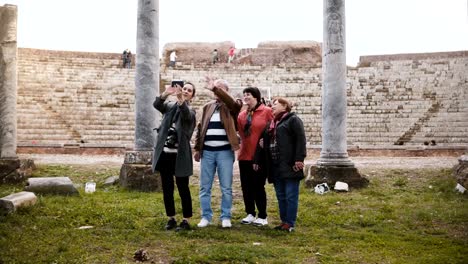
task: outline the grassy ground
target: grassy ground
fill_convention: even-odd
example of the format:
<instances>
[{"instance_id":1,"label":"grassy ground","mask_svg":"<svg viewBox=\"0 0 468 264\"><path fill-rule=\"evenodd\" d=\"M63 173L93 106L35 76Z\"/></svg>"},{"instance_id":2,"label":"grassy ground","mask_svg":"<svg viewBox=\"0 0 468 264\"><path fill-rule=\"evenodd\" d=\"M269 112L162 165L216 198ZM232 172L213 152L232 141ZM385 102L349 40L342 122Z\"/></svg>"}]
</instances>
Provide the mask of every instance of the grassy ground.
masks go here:
<instances>
[{"instance_id":1,"label":"grassy ground","mask_svg":"<svg viewBox=\"0 0 468 264\"><path fill-rule=\"evenodd\" d=\"M360 170L369 176L371 182L368 188L347 193L330 193L319 195L301 187L299 215L295 233L287 233L271 229L278 223L277 205L272 186L267 186L270 227L261 228L238 224L244 215L239 183L236 180L233 214L233 228L229 230L221 229L217 220L214 225L201 229L195 227L199 219L198 186L193 183L192 190L193 202L195 216L192 221L193 230L179 233L163 230L166 220L161 193L144 193L124 190L116 186L105 188L98 184L96 193L86 195L82 187L78 197L48 196L39 196L38 204L6 216L0 216L0 263L133 263L133 253L140 248L146 250L151 258L148 262L161 263L468 263L468 197L454 192L455 182L449 169L430 169L426 170ZM37 169L34 176L68 176L76 183L82 184L91 179L101 184L106 177L118 174L119 167L101 168L85 166L43 166ZM3 185L0 189L0 198L22 190L23 186ZM214 185L214 199L215 217L219 217L219 187ZM176 193L177 208L180 213L180 201ZM82 226L94 226L89 229L77 229Z\"/></svg>"}]
</instances>

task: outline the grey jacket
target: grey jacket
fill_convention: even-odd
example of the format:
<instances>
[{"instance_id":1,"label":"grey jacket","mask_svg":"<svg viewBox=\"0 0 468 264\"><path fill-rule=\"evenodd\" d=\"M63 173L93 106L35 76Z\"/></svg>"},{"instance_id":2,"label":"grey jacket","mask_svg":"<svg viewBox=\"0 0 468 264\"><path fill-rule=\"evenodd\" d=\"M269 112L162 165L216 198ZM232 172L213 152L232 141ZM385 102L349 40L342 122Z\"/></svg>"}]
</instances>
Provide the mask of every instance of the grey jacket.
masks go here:
<instances>
[{"instance_id":1,"label":"grey jacket","mask_svg":"<svg viewBox=\"0 0 468 264\"><path fill-rule=\"evenodd\" d=\"M196 111L189 107L187 101L180 105L175 102L167 101L159 96L158 96L152 105L164 115L159 128L156 143L153 154L152 167L153 172L155 171L157 163L162 153L169 129L171 126L173 117L177 111L180 111L178 119L175 122L175 126L177 133L178 143L179 143L176 161L175 176L178 177L187 177L193 174L193 167L192 152L190 142L196 123Z\"/></svg>"}]
</instances>

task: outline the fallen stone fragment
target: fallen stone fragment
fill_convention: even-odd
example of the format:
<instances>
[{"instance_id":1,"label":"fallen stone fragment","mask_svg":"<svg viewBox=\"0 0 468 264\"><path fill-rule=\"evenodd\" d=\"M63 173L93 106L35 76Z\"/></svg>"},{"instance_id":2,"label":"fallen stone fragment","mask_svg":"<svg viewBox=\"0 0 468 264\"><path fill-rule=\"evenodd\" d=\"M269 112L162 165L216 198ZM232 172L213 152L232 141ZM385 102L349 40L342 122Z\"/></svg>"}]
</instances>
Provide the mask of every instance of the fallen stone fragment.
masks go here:
<instances>
[{"instance_id":1,"label":"fallen stone fragment","mask_svg":"<svg viewBox=\"0 0 468 264\"><path fill-rule=\"evenodd\" d=\"M109 186L117 184L119 181L119 176L110 176L112 177L108 177L105 181L103 185L105 186Z\"/></svg>"},{"instance_id":2,"label":"fallen stone fragment","mask_svg":"<svg viewBox=\"0 0 468 264\"><path fill-rule=\"evenodd\" d=\"M72 195L78 195L78 191L75 187L72 181L67 177L42 177L40 178L29 178L27 182L27 186L25 188L26 191L31 191L35 193L46 194Z\"/></svg>"},{"instance_id":3,"label":"fallen stone fragment","mask_svg":"<svg viewBox=\"0 0 468 264\"><path fill-rule=\"evenodd\" d=\"M142 262L149 260L149 256L146 250L142 249L140 249L135 252L133 257L135 261L139 261Z\"/></svg>"},{"instance_id":4,"label":"fallen stone fragment","mask_svg":"<svg viewBox=\"0 0 468 264\"><path fill-rule=\"evenodd\" d=\"M33 192L28 192L24 191L22 192L16 193L0 198L0 210L1 214L7 214L11 213L15 211L19 208L21 207L25 207L34 205L37 201L37 197L36 196Z\"/></svg>"}]
</instances>

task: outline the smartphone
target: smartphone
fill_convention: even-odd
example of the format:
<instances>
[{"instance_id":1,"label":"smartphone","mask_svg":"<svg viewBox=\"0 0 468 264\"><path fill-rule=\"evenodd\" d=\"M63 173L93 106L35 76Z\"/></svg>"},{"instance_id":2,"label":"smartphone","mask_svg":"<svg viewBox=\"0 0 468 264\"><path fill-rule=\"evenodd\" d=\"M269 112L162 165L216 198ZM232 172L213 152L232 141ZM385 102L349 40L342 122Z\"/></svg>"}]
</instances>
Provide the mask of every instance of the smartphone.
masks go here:
<instances>
[{"instance_id":1,"label":"smartphone","mask_svg":"<svg viewBox=\"0 0 468 264\"><path fill-rule=\"evenodd\" d=\"M182 80L174 80L171 82L171 86L174 87L178 84L181 88L184 86L184 81Z\"/></svg>"}]
</instances>

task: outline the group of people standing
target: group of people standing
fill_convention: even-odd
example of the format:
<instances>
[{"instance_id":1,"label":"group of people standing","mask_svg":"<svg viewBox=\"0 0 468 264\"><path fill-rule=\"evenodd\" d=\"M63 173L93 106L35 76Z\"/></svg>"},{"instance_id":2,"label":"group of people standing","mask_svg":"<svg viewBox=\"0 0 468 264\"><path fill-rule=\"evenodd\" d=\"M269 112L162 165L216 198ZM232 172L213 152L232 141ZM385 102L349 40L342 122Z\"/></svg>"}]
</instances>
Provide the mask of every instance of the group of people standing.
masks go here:
<instances>
[{"instance_id":1,"label":"group of people standing","mask_svg":"<svg viewBox=\"0 0 468 264\"><path fill-rule=\"evenodd\" d=\"M215 64L219 62L219 57L218 50L216 49L214 49L211 54L211 58L212 64ZM228 64L229 64L234 60L235 52L235 48L231 46L229 50L228 51Z\"/></svg>"},{"instance_id":2,"label":"group of people standing","mask_svg":"<svg viewBox=\"0 0 468 264\"><path fill-rule=\"evenodd\" d=\"M271 109L263 103L260 91L256 86L243 89L243 100L236 100L229 95L229 84L225 80L206 77L206 88L212 92L215 98L203 107L201 119L196 126L195 110L189 105L195 96L195 86L188 81L182 85L166 86L165 91L154 101L153 106L163 114L153 158L153 171L159 171L161 176L166 214L169 218L165 229L187 230L191 229L189 221L193 215L191 194L189 187L189 178L193 173L193 159L200 162L199 196L201 211L201 219L197 226L203 228L212 224L213 212L211 204L212 186L217 172L221 193L220 219L222 228L232 228L231 220L233 171L236 150L238 153L239 169L246 216L240 223L261 226L268 225L267 212L267 197L265 189L266 181L274 184L281 222L275 229L293 232L297 217L300 181L304 178L304 160L306 156L306 140L302 121L295 113L291 112L292 104L284 98L274 99ZM174 177L182 203L183 220L178 224L175 218L174 191ZM196 131L193 158L190 141L196 127ZM176 95L177 102L167 100L169 95Z\"/></svg>"},{"instance_id":3,"label":"group of people standing","mask_svg":"<svg viewBox=\"0 0 468 264\"><path fill-rule=\"evenodd\" d=\"M130 69L131 68L132 60L132 54L130 50L128 49L127 49L123 51L122 56L122 67Z\"/></svg>"},{"instance_id":4,"label":"group of people standing","mask_svg":"<svg viewBox=\"0 0 468 264\"><path fill-rule=\"evenodd\" d=\"M169 59L169 67L170 67L174 68L176 64L177 56L175 49L170 52ZM215 64L219 62L219 56L218 49L214 49L211 53L211 60L212 64ZM231 46L229 50L228 51L228 64L232 63L234 59L235 53L235 48Z\"/></svg>"}]
</instances>

